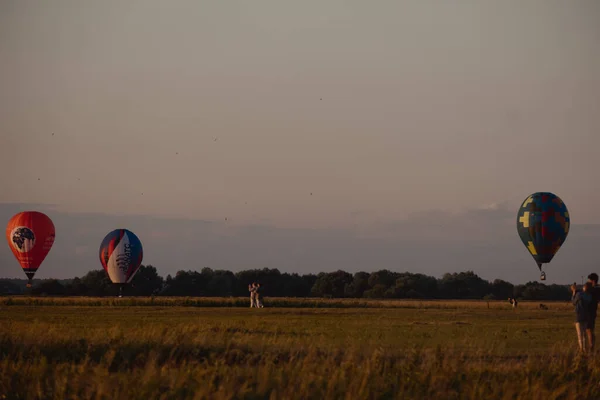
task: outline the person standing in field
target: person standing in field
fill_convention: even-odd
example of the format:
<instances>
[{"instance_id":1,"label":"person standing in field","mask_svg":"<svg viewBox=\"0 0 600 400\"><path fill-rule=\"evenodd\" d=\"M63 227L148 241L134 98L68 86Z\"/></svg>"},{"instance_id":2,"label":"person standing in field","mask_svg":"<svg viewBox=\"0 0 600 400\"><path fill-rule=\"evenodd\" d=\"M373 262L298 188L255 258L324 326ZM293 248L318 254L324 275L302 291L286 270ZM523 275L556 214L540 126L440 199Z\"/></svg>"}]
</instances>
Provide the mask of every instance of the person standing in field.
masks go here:
<instances>
[{"instance_id":1,"label":"person standing in field","mask_svg":"<svg viewBox=\"0 0 600 400\"><path fill-rule=\"evenodd\" d=\"M257 283L256 286L255 291L256 299L256 303L257 307L262 308L264 308L263 304L262 289L260 283Z\"/></svg>"},{"instance_id":2,"label":"person standing in field","mask_svg":"<svg viewBox=\"0 0 600 400\"><path fill-rule=\"evenodd\" d=\"M249 284L248 287L250 294L250 308L256 307L256 283L251 283L253 284Z\"/></svg>"},{"instance_id":3,"label":"person standing in field","mask_svg":"<svg viewBox=\"0 0 600 400\"><path fill-rule=\"evenodd\" d=\"M593 301L591 296L592 284L587 281L583 288L583 292L577 290L576 282L571 286L572 296L572 302L575 308L575 324L579 347L581 352L586 352L586 347L591 347L591 342L586 344L586 335L587 325L590 319L590 305Z\"/></svg>"},{"instance_id":4,"label":"person standing in field","mask_svg":"<svg viewBox=\"0 0 600 400\"><path fill-rule=\"evenodd\" d=\"M595 324L597 313L598 304L600 300L600 288L598 285L598 274L592 272L588 277L588 282L591 286L591 301L589 307L589 319L586 330L589 345L592 352L595 347Z\"/></svg>"}]
</instances>

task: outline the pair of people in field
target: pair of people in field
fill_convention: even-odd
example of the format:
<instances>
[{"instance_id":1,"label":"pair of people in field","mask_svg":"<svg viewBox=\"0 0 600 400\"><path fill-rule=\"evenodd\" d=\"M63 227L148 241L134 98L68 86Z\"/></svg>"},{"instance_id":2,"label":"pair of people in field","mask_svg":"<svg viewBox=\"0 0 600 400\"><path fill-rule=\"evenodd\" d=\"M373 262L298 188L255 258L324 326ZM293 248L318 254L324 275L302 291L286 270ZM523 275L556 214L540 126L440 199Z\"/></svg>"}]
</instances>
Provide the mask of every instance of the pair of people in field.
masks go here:
<instances>
[{"instance_id":1,"label":"pair of people in field","mask_svg":"<svg viewBox=\"0 0 600 400\"><path fill-rule=\"evenodd\" d=\"M250 299L251 300L250 307L263 308L263 304L262 291L260 283L255 282L249 285Z\"/></svg>"},{"instance_id":2,"label":"pair of people in field","mask_svg":"<svg viewBox=\"0 0 600 400\"><path fill-rule=\"evenodd\" d=\"M575 308L575 323L579 347L582 352L594 351L595 345L595 325L597 313L598 303L600 299L600 286L598 286L598 276L595 272L588 276L588 280L583 287L583 291L578 291L575 283L571 286L572 296L572 302Z\"/></svg>"}]
</instances>

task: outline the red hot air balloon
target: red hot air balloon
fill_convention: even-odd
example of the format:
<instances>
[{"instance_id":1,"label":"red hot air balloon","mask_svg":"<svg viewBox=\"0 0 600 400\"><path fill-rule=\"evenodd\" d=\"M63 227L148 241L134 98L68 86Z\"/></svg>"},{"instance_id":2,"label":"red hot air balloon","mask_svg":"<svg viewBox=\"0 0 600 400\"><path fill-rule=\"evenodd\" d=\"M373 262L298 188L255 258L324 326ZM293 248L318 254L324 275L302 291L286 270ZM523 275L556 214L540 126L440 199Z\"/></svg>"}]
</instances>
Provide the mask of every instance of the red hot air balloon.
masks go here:
<instances>
[{"instance_id":1,"label":"red hot air balloon","mask_svg":"<svg viewBox=\"0 0 600 400\"><path fill-rule=\"evenodd\" d=\"M34 275L52 247L55 239L55 228L53 223L50 218L41 212L31 211L26 211L17 214L9 220L6 230L6 235L9 246L29 279L27 287L31 287L31 283Z\"/></svg>"}]
</instances>

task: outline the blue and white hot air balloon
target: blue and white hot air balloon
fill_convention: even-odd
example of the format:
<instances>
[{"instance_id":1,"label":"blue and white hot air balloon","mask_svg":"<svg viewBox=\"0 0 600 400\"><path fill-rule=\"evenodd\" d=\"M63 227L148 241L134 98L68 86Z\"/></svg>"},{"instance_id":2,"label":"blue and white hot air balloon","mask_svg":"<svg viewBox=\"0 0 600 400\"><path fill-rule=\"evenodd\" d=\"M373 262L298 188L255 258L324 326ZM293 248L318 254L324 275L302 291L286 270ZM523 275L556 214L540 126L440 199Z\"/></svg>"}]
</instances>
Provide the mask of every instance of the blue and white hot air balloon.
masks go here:
<instances>
[{"instance_id":1,"label":"blue and white hot air balloon","mask_svg":"<svg viewBox=\"0 0 600 400\"><path fill-rule=\"evenodd\" d=\"M126 229L116 229L108 234L101 243L99 251L100 260L111 281L115 284L119 284L122 292L122 286L130 282L138 270L142 262L143 256L143 250L141 242L134 233Z\"/></svg>"}]
</instances>

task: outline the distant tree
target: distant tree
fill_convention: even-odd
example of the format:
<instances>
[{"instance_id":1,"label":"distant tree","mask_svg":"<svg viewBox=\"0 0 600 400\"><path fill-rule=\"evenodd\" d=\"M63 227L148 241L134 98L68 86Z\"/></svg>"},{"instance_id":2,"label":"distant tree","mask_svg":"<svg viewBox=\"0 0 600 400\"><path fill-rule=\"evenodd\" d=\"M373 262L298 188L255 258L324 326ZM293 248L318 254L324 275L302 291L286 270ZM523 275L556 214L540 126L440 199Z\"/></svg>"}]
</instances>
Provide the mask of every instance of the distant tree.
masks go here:
<instances>
[{"instance_id":1,"label":"distant tree","mask_svg":"<svg viewBox=\"0 0 600 400\"><path fill-rule=\"evenodd\" d=\"M85 285L80 278L76 277L67 284L65 285L65 289L66 295L73 296L83 296L88 295L88 289Z\"/></svg>"},{"instance_id":2,"label":"distant tree","mask_svg":"<svg viewBox=\"0 0 600 400\"><path fill-rule=\"evenodd\" d=\"M354 298L359 298L363 297L364 292L369 289L369 280L370 274L365 272L358 272L355 273L351 282L345 286L344 293L345 297Z\"/></svg>"},{"instance_id":3,"label":"distant tree","mask_svg":"<svg viewBox=\"0 0 600 400\"><path fill-rule=\"evenodd\" d=\"M484 280L471 271L455 273L446 273L442 278L439 283L440 290L442 297L450 299L480 299L490 292L490 285L488 281Z\"/></svg>"},{"instance_id":4,"label":"distant tree","mask_svg":"<svg viewBox=\"0 0 600 400\"><path fill-rule=\"evenodd\" d=\"M515 298L523 300L523 292L525 288L525 285L521 285L523 284L519 285L515 285L513 289L513 293L512 297Z\"/></svg>"},{"instance_id":5,"label":"distant tree","mask_svg":"<svg viewBox=\"0 0 600 400\"><path fill-rule=\"evenodd\" d=\"M514 285L510 283L500 279L495 279L491 285L491 294L493 294L494 298L499 299L508 299L509 297L513 297L514 291Z\"/></svg>"},{"instance_id":6,"label":"distant tree","mask_svg":"<svg viewBox=\"0 0 600 400\"><path fill-rule=\"evenodd\" d=\"M386 286L386 289L391 287L395 287L396 280L399 276L398 273L387 270L380 270L374 272L370 274L368 281L369 287L373 288L378 285Z\"/></svg>"},{"instance_id":7,"label":"distant tree","mask_svg":"<svg viewBox=\"0 0 600 400\"><path fill-rule=\"evenodd\" d=\"M32 288L32 294L37 295L57 295L55 296L65 295L66 293L65 287L57 280L53 279L49 279L43 281L36 286Z\"/></svg>"},{"instance_id":8,"label":"distant tree","mask_svg":"<svg viewBox=\"0 0 600 400\"><path fill-rule=\"evenodd\" d=\"M165 296L172 295L171 293L173 289L172 288L173 280L172 275L168 274L164 281L163 287L159 293L159 295Z\"/></svg>"},{"instance_id":9,"label":"distant tree","mask_svg":"<svg viewBox=\"0 0 600 400\"><path fill-rule=\"evenodd\" d=\"M201 296L206 295L204 288L207 280L212 278L212 269L210 272L203 270L202 274L195 271L185 271L181 270L176 273L175 277L168 276L160 293L161 295L170 296Z\"/></svg>"},{"instance_id":10,"label":"distant tree","mask_svg":"<svg viewBox=\"0 0 600 400\"><path fill-rule=\"evenodd\" d=\"M310 296L312 293L312 289L317 280L317 275L315 274L304 274L306 275L302 275L302 281L303 279L305 285L309 288L306 296Z\"/></svg>"},{"instance_id":11,"label":"distant tree","mask_svg":"<svg viewBox=\"0 0 600 400\"><path fill-rule=\"evenodd\" d=\"M130 286L126 291L127 295L136 296L148 296L158 294L162 289L164 282L163 278L158 275L156 268L151 265L145 266L141 265L139 269L133 278Z\"/></svg>"},{"instance_id":12,"label":"distant tree","mask_svg":"<svg viewBox=\"0 0 600 400\"><path fill-rule=\"evenodd\" d=\"M523 288L521 293L521 297L525 300L546 300L551 298L551 292L548 286L544 284L534 281L530 281L525 284Z\"/></svg>"},{"instance_id":13,"label":"distant tree","mask_svg":"<svg viewBox=\"0 0 600 400\"><path fill-rule=\"evenodd\" d=\"M438 283L435 278L422 274L416 274L405 272L407 273L401 273L396 280L394 290L394 297L399 298L438 298Z\"/></svg>"},{"instance_id":14,"label":"distant tree","mask_svg":"<svg viewBox=\"0 0 600 400\"><path fill-rule=\"evenodd\" d=\"M11 295L20 294L22 293L22 289L20 285L10 280L6 279L2 279L1 281L0 279L0 295Z\"/></svg>"},{"instance_id":15,"label":"distant tree","mask_svg":"<svg viewBox=\"0 0 600 400\"><path fill-rule=\"evenodd\" d=\"M570 290L569 285L562 285L552 284L548 286L549 298L548 300L569 301L571 298L572 294Z\"/></svg>"},{"instance_id":16,"label":"distant tree","mask_svg":"<svg viewBox=\"0 0 600 400\"><path fill-rule=\"evenodd\" d=\"M568 301L571 296L568 285L547 285L537 282L529 282L524 285L515 285L497 278L491 283L481 278L471 271L446 274L440 279L417 273L400 273L382 269L372 273L358 272L353 275L341 270L329 273L310 274L282 273L277 269L266 268L241 271L234 274L230 271L204 268L200 271L178 271L174 276L168 275L164 280L154 267L142 265L130 284L125 287L123 294L127 296L147 296L151 295L180 296L248 296L248 283L261 282L264 295L275 297L304 297L311 296L343 298L436 298L459 299L504 299L511 297L527 300L555 300ZM61 280L33 280L33 289L26 289L27 279L0 279L0 294L34 294L86 296L115 296L120 288L111 282L104 269L90 271L80 278Z\"/></svg>"},{"instance_id":17,"label":"distant tree","mask_svg":"<svg viewBox=\"0 0 600 400\"><path fill-rule=\"evenodd\" d=\"M283 279L282 275L279 270L275 268L271 269L267 268L263 268L259 273L258 278L256 282L261 284L262 291L262 295L265 296L280 297L284 297L288 295L286 291L284 286L282 285ZM245 285L246 291L247 293L247 285Z\"/></svg>"},{"instance_id":18,"label":"distant tree","mask_svg":"<svg viewBox=\"0 0 600 400\"><path fill-rule=\"evenodd\" d=\"M249 296L248 285L254 282L261 284L263 296L283 297L287 295L284 290L284 286L281 286L282 278L280 271L277 269L262 268L264 269L257 269L241 271L236 274L237 286L236 294L244 296Z\"/></svg>"},{"instance_id":19,"label":"distant tree","mask_svg":"<svg viewBox=\"0 0 600 400\"><path fill-rule=\"evenodd\" d=\"M331 273L322 273L318 275L314 285L313 286L311 292L313 296L322 297L344 298L344 290L347 284L351 283L353 278L352 275L342 270L339 270Z\"/></svg>"},{"instance_id":20,"label":"distant tree","mask_svg":"<svg viewBox=\"0 0 600 400\"><path fill-rule=\"evenodd\" d=\"M212 272L210 279L207 282L205 288L205 295L210 296L217 296L221 297L228 296L233 296L236 283L236 278L234 274L230 271L221 270L217 270Z\"/></svg>"},{"instance_id":21,"label":"distant tree","mask_svg":"<svg viewBox=\"0 0 600 400\"><path fill-rule=\"evenodd\" d=\"M308 284L306 280L301 276L297 274L293 274L283 273L281 276L281 282L278 286L285 297L305 297L309 296L312 286Z\"/></svg>"},{"instance_id":22,"label":"distant tree","mask_svg":"<svg viewBox=\"0 0 600 400\"><path fill-rule=\"evenodd\" d=\"M386 285L382 284L375 284L375 286L370 289L366 290L363 295L363 297L367 298L376 299L381 299L386 297L386 292L388 291L388 287Z\"/></svg>"},{"instance_id":23,"label":"distant tree","mask_svg":"<svg viewBox=\"0 0 600 400\"><path fill-rule=\"evenodd\" d=\"M117 294L118 290L117 286L113 284L107 274L103 269L89 271L89 272L81 278L81 283L86 289L85 295L90 296L113 296Z\"/></svg>"}]
</instances>

